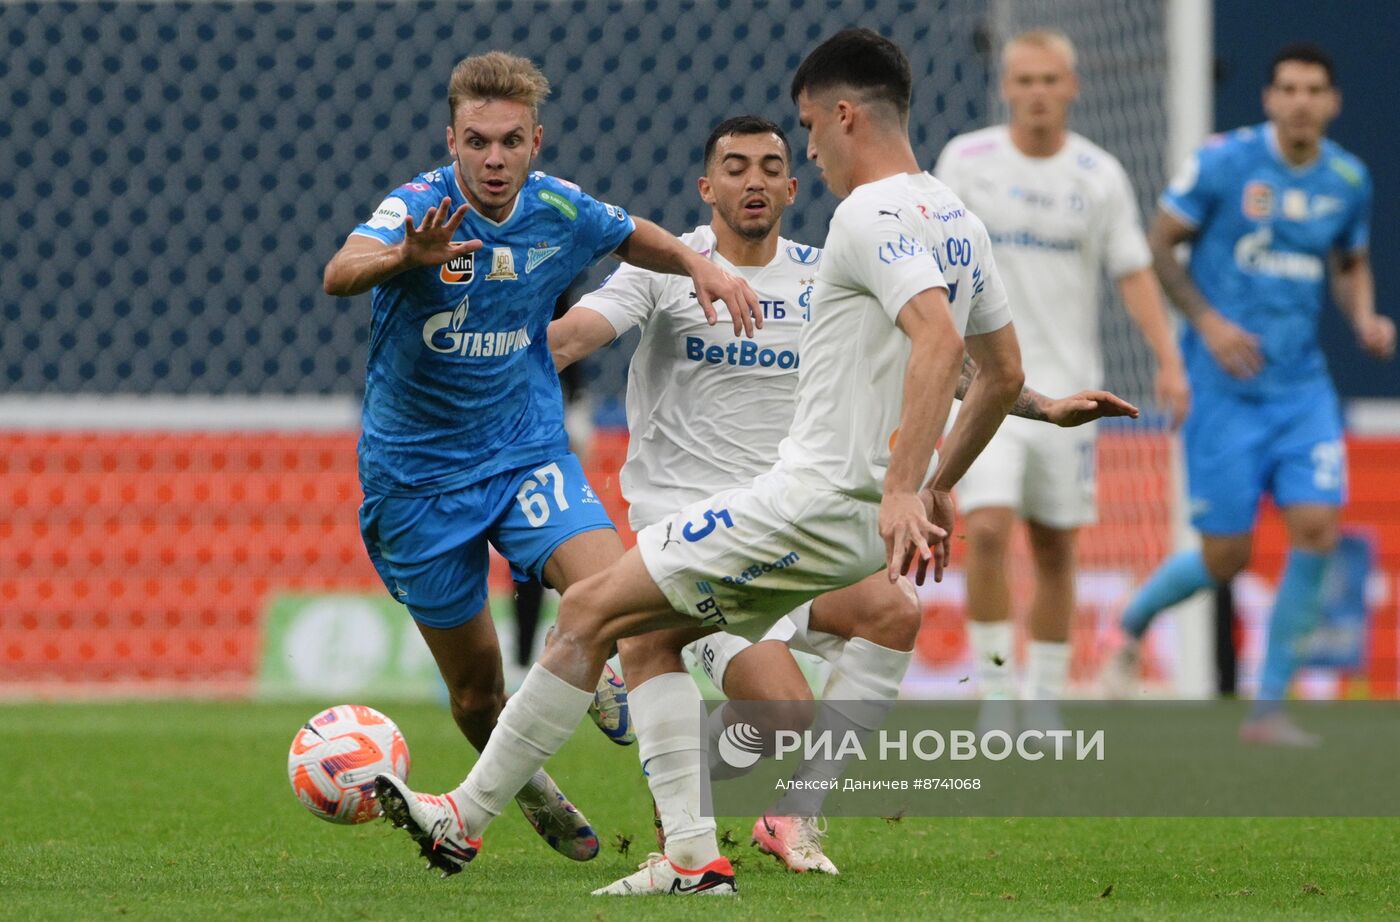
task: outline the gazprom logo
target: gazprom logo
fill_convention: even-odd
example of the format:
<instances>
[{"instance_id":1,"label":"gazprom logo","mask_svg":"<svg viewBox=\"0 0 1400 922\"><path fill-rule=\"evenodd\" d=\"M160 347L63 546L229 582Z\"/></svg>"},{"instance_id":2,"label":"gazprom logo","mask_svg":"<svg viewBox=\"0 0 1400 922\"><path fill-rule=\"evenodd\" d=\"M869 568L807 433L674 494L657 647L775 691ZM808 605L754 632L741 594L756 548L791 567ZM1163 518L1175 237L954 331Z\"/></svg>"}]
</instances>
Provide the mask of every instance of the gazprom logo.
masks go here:
<instances>
[{"instance_id":1,"label":"gazprom logo","mask_svg":"<svg viewBox=\"0 0 1400 922\"><path fill-rule=\"evenodd\" d=\"M465 297L453 311L444 311L433 315L425 322L422 332L423 343L435 353L475 357L495 357L504 356L527 348L532 342L525 327L516 330L473 332L463 330L468 311L468 303Z\"/></svg>"},{"instance_id":2,"label":"gazprom logo","mask_svg":"<svg viewBox=\"0 0 1400 922\"><path fill-rule=\"evenodd\" d=\"M1272 232L1267 226L1239 238L1234 249L1235 262L1242 271L1302 282L1318 282L1324 277L1324 265L1321 259L1312 254L1284 251L1272 249Z\"/></svg>"},{"instance_id":3,"label":"gazprom logo","mask_svg":"<svg viewBox=\"0 0 1400 922\"><path fill-rule=\"evenodd\" d=\"M751 340L731 341L725 345L709 344L701 337L687 336L685 340L686 358L692 361L718 365L749 367L775 367L785 370L797 369L800 363L799 355L796 351L761 348Z\"/></svg>"}]
</instances>

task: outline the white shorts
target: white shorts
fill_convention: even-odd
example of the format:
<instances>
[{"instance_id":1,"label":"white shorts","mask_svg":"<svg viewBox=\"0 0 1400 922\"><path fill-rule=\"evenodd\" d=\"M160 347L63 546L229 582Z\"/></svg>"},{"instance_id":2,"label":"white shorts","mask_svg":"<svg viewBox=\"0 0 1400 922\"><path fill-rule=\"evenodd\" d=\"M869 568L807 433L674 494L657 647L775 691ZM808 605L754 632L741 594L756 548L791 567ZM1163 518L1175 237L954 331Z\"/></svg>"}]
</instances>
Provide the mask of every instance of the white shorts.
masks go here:
<instances>
[{"instance_id":1,"label":"white shorts","mask_svg":"<svg viewBox=\"0 0 1400 922\"><path fill-rule=\"evenodd\" d=\"M758 641L776 640L792 646L802 647L800 636L810 615L810 602L795 611L778 619L756 642L742 636L724 631L719 631L704 637L687 646L685 650L691 654L715 686L724 691L724 678L730 663L734 658ZM799 629L798 620L804 627Z\"/></svg>"},{"instance_id":2,"label":"white shorts","mask_svg":"<svg viewBox=\"0 0 1400 922\"><path fill-rule=\"evenodd\" d=\"M954 489L960 511L965 513L982 508L1012 508L1025 519L1054 528L1072 528L1090 524L1097 520L1096 497L1096 437L1094 424L1068 429L1020 418L1008 418Z\"/></svg>"},{"instance_id":3,"label":"white shorts","mask_svg":"<svg viewBox=\"0 0 1400 922\"><path fill-rule=\"evenodd\" d=\"M822 593L850 585L879 570L884 562L884 545L878 534L878 505L829 490L814 489L781 470L758 476L750 486L727 491L690 505L640 531L636 543L650 575L677 611L689 614L706 624L753 640L761 637L777 620Z\"/></svg>"}]
</instances>

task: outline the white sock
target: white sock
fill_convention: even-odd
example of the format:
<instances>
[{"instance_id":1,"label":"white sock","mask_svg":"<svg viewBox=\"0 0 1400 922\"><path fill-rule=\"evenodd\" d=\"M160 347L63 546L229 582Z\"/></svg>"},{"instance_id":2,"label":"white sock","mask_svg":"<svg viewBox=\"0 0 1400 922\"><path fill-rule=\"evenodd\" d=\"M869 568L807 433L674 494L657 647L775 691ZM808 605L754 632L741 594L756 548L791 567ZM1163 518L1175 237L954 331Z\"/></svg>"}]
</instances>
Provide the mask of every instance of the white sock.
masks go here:
<instances>
[{"instance_id":1,"label":"white sock","mask_svg":"<svg viewBox=\"0 0 1400 922\"><path fill-rule=\"evenodd\" d=\"M1012 658L1014 642L1014 633L1011 621L983 622L968 620L967 625L969 639L973 654L979 695L984 699L1010 699L1014 693Z\"/></svg>"},{"instance_id":2,"label":"white sock","mask_svg":"<svg viewBox=\"0 0 1400 922\"><path fill-rule=\"evenodd\" d=\"M689 673L676 672L657 675L629 691L629 708L638 739L639 757L666 834L666 854L675 865L689 869L702 868L719 857L715 818L701 816L703 723L703 705L698 687Z\"/></svg>"},{"instance_id":3,"label":"white sock","mask_svg":"<svg viewBox=\"0 0 1400 922\"><path fill-rule=\"evenodd\" d=\"M742 768L732 766L720 756L718 742L729 723L736 719L731 715L726 717L727 703L715 708L711 713L706 725L706 731L709 756L708 761L710 782L735 779L747 774L760 763Z\"/></svg>"},{"instance_id":4,"label":"white sock","mask_svg":"<svg viewBox=\"0 0 1400 922\"><path fill-rule=\"evenodd\" d=\"M1058 642L1031 640L1028 653L1028 663L1024 699L1038 701L1056 701L1063 698L1069 669L1070 649L1068 642Z\"/></svg>"},{"instance_id":5,"label":"white sock","mask_svg":"<svg viewBox=\"0 0 1400 922\"><path fill-rule=\"evenodd\" d=\"M574 687L537 664L531 668L519 690L507 701L485 749L467 777L451 794L458 805L468 832L478 837L531 778L538 769L568 741L593 699L593 694Z\"/></svg>"},{"instance_id":6,"label":"white sock","mask_svg":"<svg viewBox=\"0 0 1400 922\"><path fill-rule=\"evenodd\" d=\"M899 688L914 651L899 651L881 646L863 638L855 638L847 641L824 689L817 719L812 728L813 739L823 732L831 732L834 747L838 747L848 731L866 734L879 728L898 697ZM819 813L828 788L815 782L833 783L847 768L845 759L812 759L799 765L792 778L808 784L798 785L775 806L774 811L777 815L814 816Z\"/></svg>"},{"instance_id":7,"label":"white sock","mask_svg":"<svg viewBox=\"0 0 1400 922\"><path fill-rule=\"evenodd\" d=\"M805 628L796 635L796 647L824 659L830 664L834 664L843 652L848 641L844 638L831 634Z\"/></svg>"}]
</instances>

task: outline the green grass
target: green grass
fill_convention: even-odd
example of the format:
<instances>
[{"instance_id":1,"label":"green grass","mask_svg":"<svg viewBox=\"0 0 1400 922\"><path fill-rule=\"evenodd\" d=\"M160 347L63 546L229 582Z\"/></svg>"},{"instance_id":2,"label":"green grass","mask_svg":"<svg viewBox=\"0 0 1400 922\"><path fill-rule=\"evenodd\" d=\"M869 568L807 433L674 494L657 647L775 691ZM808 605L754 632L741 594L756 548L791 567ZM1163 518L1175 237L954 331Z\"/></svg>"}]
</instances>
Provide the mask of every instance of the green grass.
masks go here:
<instances>
[{"instance_id":1,"label":"green grass","mask_svg":"<svg viewBox=\"0 0 1400 922\"><path fill-rule=\"evenodd\" d=\"M7 754L7 796L0 810L0 919L464 919L766 918L771 919L1182 918L1374 918L1400 915L1400 825L1381 819L978 819L832 820L828 851L843 871L839 878L790 875L748 845L749 819L720 820L720 829L732 831L741 894L733 900L591 898L588 891L631 871L653 844L649 805L632 750L621 750L591 732L581 732L550 766L558 781L594 822L605 847L596 861L571 863L544 848L513 809L490 829L482 856L461 875L445 881L425 871L407 837L380 822L346 829L317 821L295 801L285 775L285 755L295 728L323 705L133 703L0 706L0 750ZM443 709L424 705L386 705L413 747L415 788L438 791L455 785L473 758ZM616 848L621 837L632 840L626 855Z\"/></svg>"}]
</instances>

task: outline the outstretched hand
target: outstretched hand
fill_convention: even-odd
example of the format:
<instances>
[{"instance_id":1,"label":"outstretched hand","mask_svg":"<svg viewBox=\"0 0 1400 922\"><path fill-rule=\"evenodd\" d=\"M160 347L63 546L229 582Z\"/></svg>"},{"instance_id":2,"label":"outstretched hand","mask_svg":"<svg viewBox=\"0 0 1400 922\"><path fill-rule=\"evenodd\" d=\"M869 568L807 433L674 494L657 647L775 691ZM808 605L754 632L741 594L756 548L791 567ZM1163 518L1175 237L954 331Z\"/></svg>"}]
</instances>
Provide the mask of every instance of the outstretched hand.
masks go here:
<instances>
[{"instance_id":1,"label":"outstretched hand","mask_svg":"<svg viewBox=\"0 0 1400 922\"><path fill-rule=\"evenodd\" d=\"M755 329L763 326L762 308L754 291L744 279L726 272L707 260L699 260L694 264L691 274L696 297L709 324L713 326L719 321L714 302L723 301L730 315L735 335L744 335L753 338Z\"/></svg>"},{"instance_id":2,"label":"outstretched hand","mask_svg":"<svg viewBox=\"0 0 1400 922\"><path fill-rule=\"evenodd\" d=\"M1064 428L1072 428L1104 417L1124 417L1137 418L1140 414L1138 408L1112 393L1104 390L1085 390L1070 396L1049 401L1044 408L1047 421Z\"/></svg>"},{"instance_id":3,"label":"outstretched hand","mask_svg":"<svg viewBox=\"0 0 1400 922\"><path fill-rule=\"evenodd\" d=\"M942 564L936 560L933 548L947 541L948 533L929 519L923 499L914 493L886 492L882 499L879 512L879 532L885 542L887 555L887 574L891 583L906 574L916 559L920 562L915 581L920 583L930 561L934 560L936 577L941 576Z\"/></svg>"},{"instance_id":4,"label":"outstretched hand","mask_svg":"<svg viewBox=\"0 0 1400 922\"><path fill-rule=\"evenodd\" d=\"M438 205L428 209L422 219L421 225L416 227L412 215L406 215L404 221L405 237L401 245L405 265L410 268L425 266L443 265L455 258L466 255L482 248L485 244L479 238L463 242L453 240L453 236L469 211L469 205L465 203L452 212L450 199L445 196Z\"/></svg>"}]
</instances>

